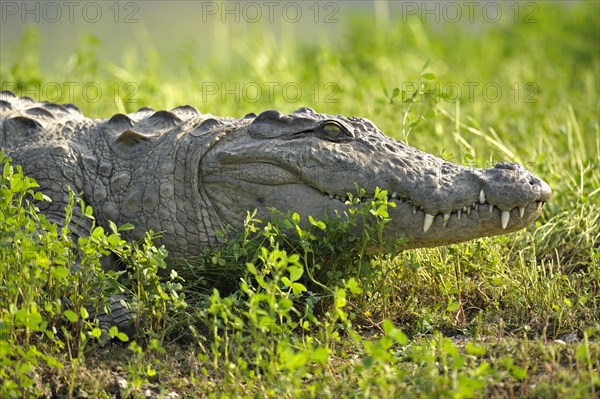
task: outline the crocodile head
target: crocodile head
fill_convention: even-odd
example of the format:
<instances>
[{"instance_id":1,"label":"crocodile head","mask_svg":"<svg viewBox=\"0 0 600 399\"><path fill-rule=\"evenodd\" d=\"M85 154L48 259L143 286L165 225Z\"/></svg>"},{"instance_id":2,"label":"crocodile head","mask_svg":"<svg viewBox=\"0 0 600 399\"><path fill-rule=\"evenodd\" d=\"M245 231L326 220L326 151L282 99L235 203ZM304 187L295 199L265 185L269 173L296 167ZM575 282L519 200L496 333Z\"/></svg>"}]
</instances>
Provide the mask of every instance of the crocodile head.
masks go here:
<instances>
[{"instance_id":1,"label":"crocodile head","mask_svg":"<svg viewBox=\"0 0 600 399\"><path fill-rule=\"evenodd\" d=\"M347 193L355 193L355 183L372 197L376 187L388 190L389 200L396 203L396 207L388 209L391 219L384 236L391 241L404 236L408 241L402 248L430 247L466 241L480 237L503 234L524 228L539 216L542 206L551 196L551 189L546 183L515 163L500 163L491 168L479 169L454 164L387 137L368 119L319 114L308 108L301 108L288 116L273 110L261 113L245 126L225 135L201 160L201 186L224 221L239 229L247 211L257 209L265 216L267 207L318 217L325 213L344 212Z\"/></svg>"}]
</instances>

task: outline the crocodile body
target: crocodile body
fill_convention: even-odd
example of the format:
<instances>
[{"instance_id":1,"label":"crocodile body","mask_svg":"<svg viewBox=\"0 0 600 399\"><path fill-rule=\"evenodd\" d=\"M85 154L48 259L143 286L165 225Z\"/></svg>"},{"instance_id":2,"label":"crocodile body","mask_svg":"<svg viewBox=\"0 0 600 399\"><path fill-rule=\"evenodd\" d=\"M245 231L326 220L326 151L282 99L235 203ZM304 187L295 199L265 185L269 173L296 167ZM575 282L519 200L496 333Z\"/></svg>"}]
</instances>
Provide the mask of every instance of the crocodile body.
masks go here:
<instances>
[{"instance_id":1,"label":"crocodile body","mask_svg":"<svg viewBox=\"0 0 600 399\"><path fill-rule=\"evenodd\" d=\"M136 227L128 238L138 238L148 229L164 233L159 243L164 244L173 259L198 255L203 248L219 243L217 231L228 225L241 229L246 212L258 209L259 215L266 215L268 206L282 211L293 210L303 215L321 216L325 213L344 212L346 193L355 191L355 183L372 196L376 187L385 188L396 207L389 209L391 219L384 236L390 240L404 236L408 240L403 248L437 246L511 232L525 227L539 216L542 206L552 195L547 184L517 164L501 163L492 168L478 169L453 164L385 136L368 119L320 114L308 108L302 108L288 115L273 110L240 118L225 118L200 113L192 106L183 106L167 111L155 111L146 107L128 115L117 114L107 119L86 119L75 106L40 102L3 91L0 95L0 146L36 181L53 201L42 210L52 222L61 223L69 185L94 208L94 216L101 226L112 220L118 224L131 223ZM74 234L84 234L87 225L80 224Z\"/></svg>"}]
</instances>

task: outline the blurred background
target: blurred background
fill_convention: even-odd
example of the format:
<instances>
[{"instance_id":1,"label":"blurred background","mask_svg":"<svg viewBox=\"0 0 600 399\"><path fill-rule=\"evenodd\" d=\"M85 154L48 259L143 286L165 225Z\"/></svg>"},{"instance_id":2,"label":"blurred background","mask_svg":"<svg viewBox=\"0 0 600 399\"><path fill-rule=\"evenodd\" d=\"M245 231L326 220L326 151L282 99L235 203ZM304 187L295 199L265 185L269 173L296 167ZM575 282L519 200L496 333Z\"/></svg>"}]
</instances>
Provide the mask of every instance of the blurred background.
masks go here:
<instances>
[{"instance_id":1,"label":"blurred background","mask_svg":"<svg viewBox=\"0 0 600 399\"><path fill-rule=\"evenodd\" d=\"M0 53L3 63L18 60L21 53L14 45L29 27L35 26L43 42L39 53L45 70L61 66L80 43L83 35L92 35L102 44L98 46L98 56L117 64L130 54L150 46L166 56L175 56L185 46L193 46L196 62L215 55L226 61L251 35L260 33L278 38L279 43L296 40L304 44L320 43L334 45L340 43L353 18L364 19L375 27L376 31L366 33L373 35L390 30L390 23L407 23L411 20L419 20L433 29L443 29L447 25L459 25L470 28L470 32L475 34L482 29L496 29L520 22L532 24L540 23L541 9L552 3L551 7L570 8L582 7L580 3L591 3L590 12L597 1L508 2L488 1L413 1L361 0L339 1L108 1L3 1L1 8Z\"/></svg>"},{"instance_id":2,"label":"blurred background","mask_svg":"<svg viewBox=\"0 0 600 399\"><path fill-rule=\"evenodd\" d=\"M476 149L486 147L485 159L500 154L505 159L524 161L517 148L524 140L560 132L571 112L582 126L581 140L587 149L595 147L599 111L600 39L600 2L596 1L334 1L1 1L0 54L0 88L42 100L76 103L88 115L100 118L115 112L131 112L145 105L168 109L188 102L207 113L234 117L275 107L286 113L306 105L325 113L369 116L389 135L429 147L431 152L478 156ZM468 127L482 131L493 127L493 133L475 134Z\"/></svg>"},{"instance_id":3,"label":"blurred background","mask_svg":"<svg viewBox=\"0 0 600 399\"><path fill-rule=\"evenodd\" d=\"M217 93L237 87L220 87L224 82L255 83L265 92L277 82L300 84L302 103L323 103L327 93L335 93L339 102L343 93L356 91L356 69L366 69L370 78L378 79L379 87L410 85L421 77L422 67L427 63L436 78L456 82L460 89L468 89L470 82L480 80L483 86L492 77L495 84L504 65L522 58L543 58L545 62L561 63L565 71L577 71L577 65L598 61L598 1L499 2L495 1L464 2L458 1L202 1L3 1L1 5L0 64L3 89L29 89L37 94L66 99L64 92L35 89L35 82L76 79L110 80L118 84L111 92L132 101L135 84L138 100L158 85L163 93L182 83L187 89L182 99L175 93L165 94L167 100L210 102L201 92L215 90L212 83L218 84ZM515 92L517 97L539 90L540 71L509 64L510 83L501 89ZM277 89L275 97L252 93L245 100L257 98L259 103L277 103L283 94ZM562 43L569 43L574 53L566 53ZM538 86L521 86L536 81ZM72 95L81 97L80 89Z\"/></svg>"}]
</instances>

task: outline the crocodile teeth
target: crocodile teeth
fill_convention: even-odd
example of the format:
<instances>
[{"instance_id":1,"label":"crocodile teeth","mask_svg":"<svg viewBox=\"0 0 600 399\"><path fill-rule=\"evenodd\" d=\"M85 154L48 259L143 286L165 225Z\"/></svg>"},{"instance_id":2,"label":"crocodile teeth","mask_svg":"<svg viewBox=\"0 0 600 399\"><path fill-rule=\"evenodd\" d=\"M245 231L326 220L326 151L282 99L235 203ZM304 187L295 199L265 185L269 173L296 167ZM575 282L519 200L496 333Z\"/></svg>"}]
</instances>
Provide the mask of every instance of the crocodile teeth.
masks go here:
<instances>
[{"instance_id":1,"label":"crocodile teeth","mask_svg":"<svg viewBox=\"0 0 600 399\"><path fill-rule=\"evenodd\" d=\"M493 212L494 206L495 205L490 204L489 207L489 213L491 214Z\"/></svg>"},{"instance_id":2,"label":"crocodile teeth","mask_svg":"<svg viewBox=\"0 0 600 399\"><path fill-rule=\"evenodd\" d=\"M526 207L519 207L519 211L521 219L524 216L525 208Z\"/></svg>"},{"instance_id":3,"label":"crocodile teeth","mask_svg":"<svg viewBox=\"0 0 600 399\"><path fill-rule=\"evenodd\" d=\"M480 192L479 197L479 201L482 205L483 204L486 202L486 198L483 188Z\"/></svg>"},{"instance_id":4,"label":"crocodile teeth","mask_svg":"<svg viewBox=\"0 0 600 399\"><path fill-rule=\"evenodd\" d=\"M391 198L393 199L397 198L397 194L398 193L394 192L391 194Z\"/></svg>"},{"instance_id":5,"label":"crocodile teeth","mask_svg":"<svg viewBox=\"0 0 600 399\"><path fill-rule=\"evenodd\" d=\"M466 210L467 215L470 215L471 211L471 207L467 207Z\"/></svg>"},{"instance_id":6,"label":"crocodile teeth","mask_svg":"<svg viewBox=\"0 0 600 399\"><path fill-rule=\"evenodd\" d=\"M457 212L457 219L460 220L462 215L462 210L459 209Z\"/></svg>"},{"instance_id":7,"label":"crocodile teeth","mask_svg":"<svg viewBox=\"0 0 600 399\"><path fill-rule=\"evenodd\" d=\"M415 205L413 205L413 214L416 214L417 209Z\"/></svg>"},{"instance_id":8,"label":"crocodile teeth","mask_svg":"<svg viewBox=\"0 0 600 399\"><path fill-rule=\"evenodd\" d=\"M329 198L332 199L334 199L334 195L333 194L329 194Z\"/></svg>"},{"instance_id":9,"label":"crocodile teeth","mask_svg":"<svg viewBox=\"0 0 600 399\"><path fill-rule=\"evenodd\" d=\"M544 203L540 201L538 201L537 204L537 211L539 211L542 207Z\"/></svg>"},{"instance_id":10,"label":"crocodile teeth","mask_svg":"<svg viewBox=\"0 0 600 399\"><path fill-rule=\"evenodd\" d=\"M502 228L505 229L506 229L508 223L510 218L510 212L508 211L503 211L501 216L501 220Z\"/></svg>"},{"instance_id":11,"label":"crocodile teeth","mask_svg":"<svg viewBox=\"0 0 600 399\"><path fill-rule=\"evenodd\" d=\"M445 228L447 227L447 223L451 216L451 214L449 213L444 213L443 216L443 227Z\"/></svg>"},{"instance_id":12,"label":"crocodile teeth","mask_svg":"<svg viewBox=\"0 0 600 399\"><path fill-rule=\"evenodd\" d=\"M428 231L432 224L434 220L434 216L426 213L424 218L424 222L423 231L426 232Z\"/></svg>"}]
</instances>

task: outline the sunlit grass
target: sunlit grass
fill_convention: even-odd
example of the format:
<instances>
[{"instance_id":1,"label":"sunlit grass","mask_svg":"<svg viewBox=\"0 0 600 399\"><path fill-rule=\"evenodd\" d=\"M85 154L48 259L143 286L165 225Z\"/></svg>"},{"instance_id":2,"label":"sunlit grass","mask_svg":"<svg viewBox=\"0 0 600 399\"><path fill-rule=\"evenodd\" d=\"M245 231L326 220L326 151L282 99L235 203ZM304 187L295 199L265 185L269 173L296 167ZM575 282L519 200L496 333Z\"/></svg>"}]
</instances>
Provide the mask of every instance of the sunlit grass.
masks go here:
<instances>
[{"instance_id":1,"label":"sunlit grass","mask_svg":"<svg viewBox=\"0 0 600 399\"><path fill-rule=\"evenodd\" d=\"M85 391L93 397L121 393L138 398L147 387L158 393L178 392L184 397L212 396L319 397L415 397L591 397L599 394L600 346L600 132L599 128L600 56L597 8L592 2L569 8L544 1L535 24L502 24L473 32L455 23L433 28L416 20L390 24L384 32L368 18L358 17L346 28L343 39L306 47L287 32L287 42L259 29L198 65L194 43L184 43L177 49L178 57L168 58L146 43L124 56L121 64L102 62L96 53L104 44L89 35L61 69L42 73L37 53L44 40L33 30L27 31L18 47L24 56L11 63L1 60L0 81L16 83L19 94L38 84L69 81L97 84L105 94L93 103L78 91L54 100L74 102L89 116L103 117L148 106L167 109L189 103L205 112L221 116L239 116L272 108L287 112L306 105L325 113L368 117L390 136L458 163L485 166L501 161L521 162L551 185L554 195L535 224L518 233L447 247L410 251L397 256L373 258L368 266L350 262L346 269L362 270L356 278L361 290L337 280L326 295L326 308L302 314L311 327L303 330L296 318L288 319L282 310L251 302L261 295L281 298L281 282L244 294L241 288L231 297L185 287L193 310L162 316L151 325L164 327L168 321L176 332L168 337L155 329L138 340L144 347L116 343L100 349L88 341L81 353L67 354L58 336L37 341L2 340L3 365L19 372L0 375L4 388L15 375L43 392L55 390L63 396ZM233 264L238 252L209 254L217 267L227 267L236 279L228 287L235 290L246 264ZM418 86L430 89L442 88L449 98L418 95L412 104L391 96L395 88L411 90ZM280 321L269 327L253 319L250 310L275 312ZM27 341L53 352L51 362L41 360ZM281 88L287 84L302 88L299 98L284 95ZM498 99L481 90L487 86L503 90ZM243 87L260 87L264 92L254 101L255 92L243 93ZM267 84L278 84L273 96L266 95ZM390 319L406 336L382 322ZM270 350L257 357L260 345L269 345ZM461 88L460 102L452 89ZM30 292L40 294L40 288L32 285ZM223 88L238 94L223 95Z\"/></svg>"}]
</instances>

